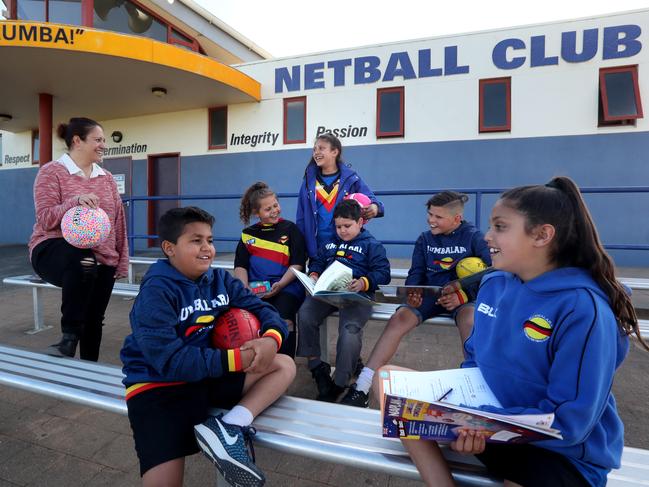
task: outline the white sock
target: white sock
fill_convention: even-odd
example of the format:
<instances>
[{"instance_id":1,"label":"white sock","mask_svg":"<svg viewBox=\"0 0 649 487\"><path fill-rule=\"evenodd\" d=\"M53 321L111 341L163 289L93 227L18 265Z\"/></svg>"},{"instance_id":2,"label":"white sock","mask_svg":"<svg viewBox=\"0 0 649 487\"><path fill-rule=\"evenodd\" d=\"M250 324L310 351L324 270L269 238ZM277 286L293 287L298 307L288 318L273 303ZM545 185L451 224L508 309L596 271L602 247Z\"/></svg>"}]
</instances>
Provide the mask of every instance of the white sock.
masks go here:
<instances>
[{"instance_id":1,"label":"white sock","mask_svg":"<svg viewBox=\"0 0 649 487\"><path fill-rule=\"evenodd\" d=\"M221 418L225 423L241 426L249 426L252 422L254 418L251 412L247 408L237 405L234 407Z\"/></svg>"},{"instance_id":2,"label":"white sock","mask_svg":"<svg viewBox=\"0 0 649 487\"><path fill-rule=\"evenodd\" d=\"M356 389L365 393L368 394L372 384L373 377L375 372L371 369L367 367L364 367L361 372L356 381Z\"/></svg>"}]
</instances>

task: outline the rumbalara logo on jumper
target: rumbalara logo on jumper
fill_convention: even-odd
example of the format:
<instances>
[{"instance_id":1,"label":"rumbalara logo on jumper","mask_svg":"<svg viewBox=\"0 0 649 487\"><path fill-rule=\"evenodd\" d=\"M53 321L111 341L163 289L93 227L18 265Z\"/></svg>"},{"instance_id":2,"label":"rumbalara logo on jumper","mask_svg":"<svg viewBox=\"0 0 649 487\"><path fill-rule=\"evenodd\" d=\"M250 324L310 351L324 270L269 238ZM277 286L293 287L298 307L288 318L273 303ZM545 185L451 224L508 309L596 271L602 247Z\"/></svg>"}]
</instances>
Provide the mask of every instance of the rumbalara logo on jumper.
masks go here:
<instances>
[{"instance_id":1,"label":"rumbalara logo on jumper","mask_svg":"<svg viewBox=\"0 0 649 487\"><path fill-rule=\"evenodd\" d=\"M67 27L53 27L45 25L35 25L16 23L2 23L0 30L0 41L34 42L60 44L58 43L69 44L74 44L76 38L84 34L84 29Z\"/></svg>"},{"instance_id":2,"label":"rumbalara logo on jumper","mask_svg":"<svg viewBox=\"0 0 649 487\"><path fill-rule=\"evenodd\" d=\"M524 322L523 326L523 330L527 338L535 342L543 342L549 339L552 333L552 324L546 317L539 315L534 315Z\"/></svg>"}]
</instances>

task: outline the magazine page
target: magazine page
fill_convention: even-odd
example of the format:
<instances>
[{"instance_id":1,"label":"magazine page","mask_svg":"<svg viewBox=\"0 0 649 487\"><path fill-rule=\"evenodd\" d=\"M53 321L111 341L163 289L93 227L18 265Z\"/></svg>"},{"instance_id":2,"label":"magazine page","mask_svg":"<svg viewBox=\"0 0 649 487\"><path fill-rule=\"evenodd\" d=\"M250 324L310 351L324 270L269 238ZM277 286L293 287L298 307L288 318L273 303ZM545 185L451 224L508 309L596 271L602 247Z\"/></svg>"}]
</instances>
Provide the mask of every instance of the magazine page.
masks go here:
<instances>
[{"instance_id":1,"label":"magazine page","mask_svg":"<svg viewBox=\"0 0 649 487\"><path fill-rule=\"evenodd\" d=\"M305 288L310 295L314 295L314 290L315 282L306 274L298 270L293 267L289 267L297 277L299 281Z\"/></svg>"},{"instance_id":2,"label":"magazine page","mask_svg":"<svg viewBox=\"0 0 649 487\"><path fill-rule=\"evenodd\" d=\"M561 434L557 430L531 425L525 425L513 420L509 420L487 413L444 403L420 401L386 394L384 404L383 427L383 436L388 437L442 441L453 441L463 429L480 429L488 442L511 443L523 443L554 438L561 438Z\"/></svg>"},{"instance_id":3,"label":"magazine page","mask_svg":"<svg viewBox=\"0 0 649 487\"><path fill-rule=\"evenodd\" d=\"M381 292L385 297L394 298L398 298L398 302L404 303L407 301L409 293L415 290L419 291L423 297L437 297L440 295L442 287L438 286L405 285L378 285Z\"/></svg>"},{"instance_id":4,"label":"magazine page","mask_svg":"<svg viewBox=\"0 0 649 487\"><path fill-rule=\"evenodd\" d=\"M347 291L347 287L354 277L351 269L338 261L331 263L319 277L315 284L314 293L317 293L321 291Z\"/></svg>"},{"instance_id":5,"label":"magazine page","mask_svg":"<svg viewBox=\"0 0 649 487\"><path fill-rule=\"evenodd\" d=\"M471 407L478 407L484 405L489 405L497 407L502 407L497 399L487 384L478 367L473 368L453 369L434 371L404 371L400 370L382 371L380 376L384 393L428 402L437 401L444 397L444 402L457 405L461 404Z\"/></svg>"}]
</instances>

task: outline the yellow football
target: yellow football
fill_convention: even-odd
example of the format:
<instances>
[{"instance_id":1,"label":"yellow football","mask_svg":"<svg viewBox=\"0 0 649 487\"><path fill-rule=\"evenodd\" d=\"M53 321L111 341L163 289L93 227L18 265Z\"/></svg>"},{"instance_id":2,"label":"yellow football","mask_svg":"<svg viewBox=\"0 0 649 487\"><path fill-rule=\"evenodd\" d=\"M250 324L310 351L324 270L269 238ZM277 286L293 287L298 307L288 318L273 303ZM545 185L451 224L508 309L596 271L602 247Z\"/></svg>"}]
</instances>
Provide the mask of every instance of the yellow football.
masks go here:
<instances>
[{"instance_id":1,"label":"yellow football","mask_svg":"<svg viewBox=\"0 0 649 487\"><path fill-rule=\"evenodd\" d=\"M455 267L456 271L457 277L461 279L467 277L483 270L487 268L487 266L483 260L477 257L467 257L460 260Z\"/></svg>"}]
</instances>

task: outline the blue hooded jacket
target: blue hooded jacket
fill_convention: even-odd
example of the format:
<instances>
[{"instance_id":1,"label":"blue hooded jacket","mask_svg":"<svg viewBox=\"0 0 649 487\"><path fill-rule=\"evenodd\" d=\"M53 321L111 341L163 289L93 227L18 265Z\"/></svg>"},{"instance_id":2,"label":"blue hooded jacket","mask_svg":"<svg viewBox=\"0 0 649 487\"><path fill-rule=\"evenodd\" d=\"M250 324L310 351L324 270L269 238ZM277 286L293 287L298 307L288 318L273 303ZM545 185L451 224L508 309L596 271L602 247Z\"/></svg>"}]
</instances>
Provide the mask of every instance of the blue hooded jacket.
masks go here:
<instances>
[{"instance_id":1,"label":"blue hooded jacket","mask_svg":"<svg viewBox=\"0 0 649 487\"><path fill-rule=\"evenodd\" d=\"M319 168L312 160L306 167L304 178L299 193L296 220L296 224L304 236L309 257L314 259L318 254L317 237L317 209L315 189L317 176ZM378 205L378 217L382 217L384 213L384 206L376 197L372 191L360 177L357 173L344 163L339 163L340 179L336 204L343 200L345 195L355 193L362 193L369 197L372 202ZM332 218L332 232L335 236L334 223Z\"/></svg>"},{"instance_id":2,"label":"blue hooded jacket","mask_svg":"<svg viewBox=\"0 0 649 487\"><path fill-rule=\"evenodd\" d=\"M165 259L160 259L150 267L144 278L130 314L132 333L126 337L120 356L123 363L124 385L147 382L198 381L208 377L219 377L227 371L227 353L211 346L211 331L216 320L206 323L198 323L201 316L217 316L232 307L245 309L256 315L261 324L261 333L274 328L285 338L287 334L287 327L274 308L253 295L240 281L221 269L210 269L195 281L184 276Z\"/></svg>"},{"instance_id":3,"label":"blue hooded jacket","mask_svg":"<svg viewBox=\"0 0 649 487\"><path fill-rule=\"evenodd\" d=\"M366 292L374 292L379 286L390 283L390 263L386 256L385 249L381 243L372 236L370 232L363 228L360 233L351 241L344 241L337 237L320 249L318 256L309 264L309 272L314 272L321 274L335 259L353 270L353 279L367 278L369 287Z\"/></svg>"},{"instance_id":4,"label":"blue hooded jacket","mask_svg":"<svg viewBox=\"0 0 649 487\"><path fill-rule=\"evenodd\" d=\"M442 286L457 278L455 271L455 266L462 258L474 256L481 258L487 265L491 265L491 259L488 247L481 231L476 228L473 224L463 221L458 228L449 234L434 235L429 231L423 232L416 241L412 256L411 265L406 281L406 285L421 285Z\"/></svg>"},{"instance_id":5,"label":"blue hooded jacket","mask_svg":"<svg viewBox=\"0 0 649 487\"><path fill-rule=\"evenodd\" d=\"M507 414L555 413L553 427L561 431L563 439L535 442L536 446L549 449L567 457L593 486L604 486L610 469L619 467L623 446L623 425L617 413L615 400L611 392L615 372L626 356L629 345L628 338L620 330L606 296L587 271L579 268L566 267L547 272L527 282L522 282L517 276L502 272L494 272L484 277L477 298L473 332L465 344L466 358L463 367L478 367L503 408L482 407L486 410Z\"/></svg>"}]
</instances>

